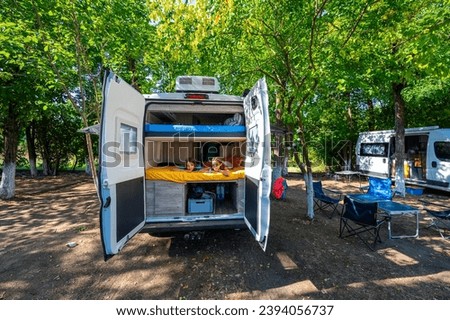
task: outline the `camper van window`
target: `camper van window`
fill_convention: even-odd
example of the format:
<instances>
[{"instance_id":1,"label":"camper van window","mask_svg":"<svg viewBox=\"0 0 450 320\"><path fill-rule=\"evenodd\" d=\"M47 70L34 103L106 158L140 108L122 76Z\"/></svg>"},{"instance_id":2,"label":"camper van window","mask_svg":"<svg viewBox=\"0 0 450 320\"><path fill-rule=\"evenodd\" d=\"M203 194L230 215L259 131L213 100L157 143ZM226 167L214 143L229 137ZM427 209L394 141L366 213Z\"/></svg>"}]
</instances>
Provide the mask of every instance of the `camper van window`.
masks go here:
<instances>
[{"instance_id":1,"label":"camper van window","mask_svg":"<svg viewBox=\"0 0 450 320\"><path fill-rule=\"evenodd\" d=\"M125 153L136 153L137 151L137 128L125 124L121 124L120 129L120 150Z\"/></svg>"},{"instance_id":2,"label":"camper van window","mask_svg":"<svg viewBox=\"0 0 450 320\"><path fill-rule=\"evenodd\" d=\"M363 156L370 156L387 157L388 151L388 144L386 143L362 143L361 146L360 151L360 155Z\"/></svg>"},{"instance_id":3,"label":"camper van window","mask_svg":"<svg viewBox=\"0 0 450 320\"><path fill-rule=\"evenodd\" d=\"M437 158L442 161L450 162L450 142L438 141L440 142L435 142L434 145L435 153Z\"/></svg>"}]
</instances>

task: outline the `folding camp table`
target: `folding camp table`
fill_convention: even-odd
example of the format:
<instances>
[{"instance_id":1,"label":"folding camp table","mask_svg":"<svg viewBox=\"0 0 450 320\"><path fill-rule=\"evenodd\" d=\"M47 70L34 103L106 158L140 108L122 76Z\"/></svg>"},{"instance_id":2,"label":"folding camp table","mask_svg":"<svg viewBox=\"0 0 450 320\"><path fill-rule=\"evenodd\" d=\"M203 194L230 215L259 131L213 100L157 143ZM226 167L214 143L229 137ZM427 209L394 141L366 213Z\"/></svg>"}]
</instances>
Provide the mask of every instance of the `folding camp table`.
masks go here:
<instances>
[{"instance_id":1,"label":"folding camp table","mask_svg":"<svg viewBox=\"0 0 450 320\"><path fill-rule=\"evenodd\" d=\"M345 180L345 177L348 183L351 181L352 176L356 175L358 178L361 185L360 176L361 173L358 171L345 170L343 171L339 171L334 173L338 176L338 177L343 176Z\"/></svg>"},{"instance_id":2,"label":"folding camp table","mask_svg":"<svg viewBox=\"0 0 450 320\"><path fill-rule=\"evenodd\" d=\"M390 219L388 221L388 235L389 239L415 238L419 237L419 216L420 210L416 208L407 205L392 201L379 201L378 204L378 209L388 215ZM396 216L405 216L403 215L410 216L416 216L416 231L414 235L400 235L392 236L392 230L391 226L392 218Z\"/></svg>"}]
</instances>

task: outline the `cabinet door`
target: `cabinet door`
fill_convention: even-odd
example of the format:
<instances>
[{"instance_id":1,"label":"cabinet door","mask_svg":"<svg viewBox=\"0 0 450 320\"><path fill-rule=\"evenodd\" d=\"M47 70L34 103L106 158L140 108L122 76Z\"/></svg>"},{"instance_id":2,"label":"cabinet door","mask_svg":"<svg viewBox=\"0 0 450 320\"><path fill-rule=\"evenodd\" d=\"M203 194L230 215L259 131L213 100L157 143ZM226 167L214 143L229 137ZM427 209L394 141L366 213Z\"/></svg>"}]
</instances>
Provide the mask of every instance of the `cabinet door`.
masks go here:
<instances>
[{"instance_id":1,"label":"cabinet door","mask_svg":"<svg viewBox=\"0 0 450 320\"><path fill-rule=\"evenodd\" d=\"M155 215L185 215L185 185L178 183L162 181L157 181L159 182L155 182Z\"/></svg>"}]
</instances>

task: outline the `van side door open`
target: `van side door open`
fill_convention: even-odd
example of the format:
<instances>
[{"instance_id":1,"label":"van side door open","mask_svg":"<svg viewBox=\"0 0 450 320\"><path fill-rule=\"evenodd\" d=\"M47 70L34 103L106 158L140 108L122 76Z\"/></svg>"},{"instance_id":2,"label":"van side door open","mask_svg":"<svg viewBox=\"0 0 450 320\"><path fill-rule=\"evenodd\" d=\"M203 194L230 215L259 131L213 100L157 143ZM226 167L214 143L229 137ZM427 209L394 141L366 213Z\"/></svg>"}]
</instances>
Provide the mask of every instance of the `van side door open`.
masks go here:
<instances>
[{"instance_id":1,"label":"van side door open","mask_svg":"<svg viewBox=\"0 0 450 320\"><path fill-rule=\"evenodd\" d=\"M259 242L264 251L266 247L269 229L270 217L270 201L271 175L271 156L270 149L271 137L268 107L268 94L265 79L260 79L244 99L244 109L246 124L246 138L245 179L245 222L257 241Z\"/></svg>"},{"instance_id":2,"label":"van side door open","mask_svg":"<svg viewBox=\"0 0 450 320\"><path fill-rule=\"evenodd\" d=\"M100 221L101 235L105 260L118 253L131 238L143 228L145 219L145 199L143 145L143 123L145 99L142 95L112 72L106 71L104 80L102 112L100 136L100 158L99 184L101 203Z\"/></svg>"}]
</instances>

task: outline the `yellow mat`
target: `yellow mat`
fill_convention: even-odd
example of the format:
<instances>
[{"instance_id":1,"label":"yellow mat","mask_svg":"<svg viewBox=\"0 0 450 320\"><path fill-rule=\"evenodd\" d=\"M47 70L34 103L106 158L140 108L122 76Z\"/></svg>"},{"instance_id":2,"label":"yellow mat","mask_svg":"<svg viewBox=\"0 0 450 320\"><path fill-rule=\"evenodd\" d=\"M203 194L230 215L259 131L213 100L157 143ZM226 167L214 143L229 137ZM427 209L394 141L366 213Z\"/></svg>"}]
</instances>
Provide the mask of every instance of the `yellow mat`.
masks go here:
<instances>
[{"instance_id":1,"label":"yellow mat","mask_svg":"<svg viewBox=\"0 0 450 320\"><path fill-rule=\"evenodd\" d=\"M171 181L181 183L187 182L204 181L227 181L241 179L245 178L245 172L244 168L234 168L229 170L229 174L230 175L226 176L222 173L218 172L205 172L197 171L189 172L183 169L176 167L170 166L172 167L155 167L146 169L146 180L160 180Z\"/></svg>"}]
</instances>

